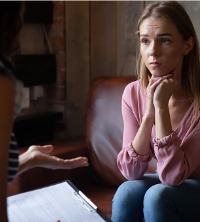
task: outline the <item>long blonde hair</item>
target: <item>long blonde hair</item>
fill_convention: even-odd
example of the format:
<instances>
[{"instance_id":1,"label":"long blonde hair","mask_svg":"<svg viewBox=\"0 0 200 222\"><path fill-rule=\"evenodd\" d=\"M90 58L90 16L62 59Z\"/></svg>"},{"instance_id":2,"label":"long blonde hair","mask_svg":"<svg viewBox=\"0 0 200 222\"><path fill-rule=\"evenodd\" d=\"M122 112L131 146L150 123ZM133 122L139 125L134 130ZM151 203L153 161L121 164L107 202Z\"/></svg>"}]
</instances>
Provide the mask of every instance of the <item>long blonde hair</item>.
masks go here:
<instances>
[{"instance_id":1,"label":"long blonde hair","mask_svg":"<svg viewBox=\"0 0 200 222\"><path fill-rule=\"evenodd\" d=\"M137 28L139 34L139 28L142 22L146 19L150 17L157 18L164 18L169 19L176 25L177 29L182 36L186 42L192 36L194 40L194 45L192 49L189 54L184 56L182 67L182 85L189 98L193 101L194 109L194 118L199 116L200 102L200 67L199 48L199 44L197 36L193 25L189 16L181 4L176 1L164 1L158 2L158 1L149 4L144 10L141 16L138 21ZM137 63L137 73L140 79L143 86L147 87L150 74L149 70L148 70L143 62L142 62L140 53L139 52Z\"/></svg>"}]
</instances>

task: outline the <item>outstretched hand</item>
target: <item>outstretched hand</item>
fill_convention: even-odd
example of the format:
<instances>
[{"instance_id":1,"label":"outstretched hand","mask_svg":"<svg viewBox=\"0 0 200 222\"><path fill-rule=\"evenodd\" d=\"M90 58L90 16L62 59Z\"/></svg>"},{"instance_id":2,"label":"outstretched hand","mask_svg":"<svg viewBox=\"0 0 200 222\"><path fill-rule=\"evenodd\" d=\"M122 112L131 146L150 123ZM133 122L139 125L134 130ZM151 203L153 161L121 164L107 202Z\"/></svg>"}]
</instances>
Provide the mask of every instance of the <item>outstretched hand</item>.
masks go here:
<instances>
[{"instance_id":1,"label":"outstretched hand","mask_svg":"<svg viewBox=\"0 0 200 222\"><path fill-rule=\"evenodd\" d=\"M88 160L86 157L78 157L71 159L63 159L49 154L53 151L53 146L51 145L37 146L39 145L33 145L29 147L29 148L25 153L21 154L19 160L20 170L23 171L36 167L40 167L52 169L65 169L67 170L75 168L87 166L89 165Z\"/></svg>"}]
</instances>

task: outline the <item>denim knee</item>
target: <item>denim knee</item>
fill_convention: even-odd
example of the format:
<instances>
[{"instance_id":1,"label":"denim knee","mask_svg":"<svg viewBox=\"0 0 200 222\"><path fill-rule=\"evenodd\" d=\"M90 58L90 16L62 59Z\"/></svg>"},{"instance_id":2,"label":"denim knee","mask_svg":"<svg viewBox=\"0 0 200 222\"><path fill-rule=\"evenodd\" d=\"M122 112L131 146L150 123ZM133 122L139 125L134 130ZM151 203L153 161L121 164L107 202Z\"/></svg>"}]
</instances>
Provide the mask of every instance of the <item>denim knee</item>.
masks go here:
<instances>
[{"instance_id":1,"label":"denim knee","mask_svg":"<svg viewBox=\"0 0 200 222\"><path fill-rule=\"evenodd\" d=\"M132 202L132 200L130 199L134 198L132 184L131 186L132 182L133 181L127 181L123 183L118 187L118 188L113 198L113 202L117 202L118 204L125 205L126 207L127 203Z\"/></svg>"},{"instance_id":2,"label":"denim knee","mask_svg":"<svg viewBox=\"0 0 200 222\"><path fill-rule=\"evenodd\" d=\"M133 181L127 181L120 185L115 194L112 203L112 218L111 218L113 222L120 222L124 221L128 222L137 221L141 221L142 215L142 211L143 199L145 191L142 180L138 180Z\"/></svg>"},{"instance_id":3,"label":"denim knee","mask_svg":"<svg viewBox=\"0 0 200 222\"><path fill-rule=\"evenodd\" d=\"M166 186L162 184L158 184L151 186L146 192L144 198L144 206L147 205L156 205L160 203L160 201L164 200L163 199L163 196L165 192Z\"/></svg>"},{"instance_id":4,"label":"denim knee","mask_svg":"<svg viewBox=\"0 0 200 222\"><path fill-rule=\"evenodd\" d=\"M170 192L171 187L161 184L156 184L148 189L145 194L144 199L143 206L144 204L144 209L143 209L145 221L151 222L152 221L156 222L159 221L170 221L172 220L167 220L166 214L167 215L169 216L169 212L173 212L174 207L170 197Z\"/></svg>"},{"instance_id":5,"label":"denim knee","mask_svg":"<svg viewBox=\"0 0 200 222\"><path fill-rule=\"evenodd\" d=\"M127 205L128 202L132 203L136 201L137 200L141 201L142 200L147 188L145 182L142 180L135 180L133 181L127 181L121 184L118 188L114 196L113 201L119 201Z\"/></svg>"}]
</instances>

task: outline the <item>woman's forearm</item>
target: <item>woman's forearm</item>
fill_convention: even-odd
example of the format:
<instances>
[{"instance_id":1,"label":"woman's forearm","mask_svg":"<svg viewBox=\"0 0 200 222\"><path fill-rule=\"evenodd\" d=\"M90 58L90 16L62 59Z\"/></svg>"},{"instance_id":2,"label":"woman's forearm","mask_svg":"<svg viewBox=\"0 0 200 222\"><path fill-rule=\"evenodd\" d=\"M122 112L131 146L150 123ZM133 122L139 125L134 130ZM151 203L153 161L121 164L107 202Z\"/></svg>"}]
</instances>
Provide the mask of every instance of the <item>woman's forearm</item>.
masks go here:
<instances>
[{"instance_id":1,"label":"woman's forearm","mask_svg":"<svg viewBox=\"0 0 200 222\"><path fill-rule=\"evenodd\" d=\"M155 108L155 118L156 138L161 138L166 136L172 133L172 128L170 116L168 107L166 108Z\"/></svg>"},{"instance_id":2,"label":"woman's forearm","mask_svg":"<svg viewBox=\"0 0 200 222\"><path fill-rule=\"evenodd\" d=\"M140 155L145 155L149 153L150 138L152 130L152 127L154 122L154 118L151 117L147 115L144 115L142 121L142 122L134 139L132 142L132 146L134 147L136 153Z\"/></svg>"}]
</instances>

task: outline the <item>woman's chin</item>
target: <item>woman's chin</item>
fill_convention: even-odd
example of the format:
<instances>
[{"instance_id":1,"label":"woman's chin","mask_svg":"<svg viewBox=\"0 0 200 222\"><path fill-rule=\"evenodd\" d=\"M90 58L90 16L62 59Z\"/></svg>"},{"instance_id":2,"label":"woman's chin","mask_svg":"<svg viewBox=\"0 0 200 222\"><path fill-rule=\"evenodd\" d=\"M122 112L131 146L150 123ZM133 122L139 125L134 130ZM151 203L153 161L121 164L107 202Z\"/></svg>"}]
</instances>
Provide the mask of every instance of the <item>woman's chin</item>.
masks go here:
<instances>
[{"instance_id":1,"label":"woman's chin","mask_svg":"<svg viewBox=\"0 0 200 222\"><path fill-rule=\"evenodd\" d=\"M171 70L167 71L169 70L163 70L159 69L161 70L149 70L152 76L155 77L161 77L165 76L169 74L172 74L173 76L174 70L175 69Z\"/></svg>"},{"instance_id":2,"label":"woman's chin","mask_svg":"<svg viewBox=\"0 0 200 222\"><path fill-rule=\"evenodd\" d=\"M151 72L151 75L156 78L157 77L162 77L167 75L171 73L172 75L172 72Z\"/></svg>"},{"instance_id":3,"label":"woman's chin","mask_svg":"<svg viewBox=\"0 0 200 222\"><path fill-rule=\"evenodd\" d=\"M160 73L151 73L152 76L156 78L157 77L161 77L165 75L166 74Z\"/></svg>"}]
</instances>

